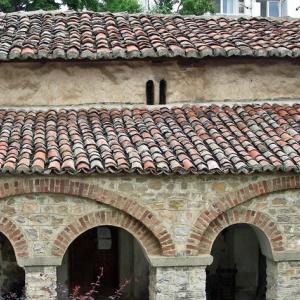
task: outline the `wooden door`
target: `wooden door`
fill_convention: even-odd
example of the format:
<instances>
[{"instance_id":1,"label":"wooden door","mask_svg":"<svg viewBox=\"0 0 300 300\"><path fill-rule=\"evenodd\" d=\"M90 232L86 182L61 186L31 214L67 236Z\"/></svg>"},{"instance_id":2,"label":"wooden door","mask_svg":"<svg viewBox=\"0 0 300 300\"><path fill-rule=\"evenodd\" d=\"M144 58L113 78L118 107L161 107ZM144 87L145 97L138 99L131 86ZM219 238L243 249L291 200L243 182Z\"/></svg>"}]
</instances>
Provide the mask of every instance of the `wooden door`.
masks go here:
<instances>
[{"instance_id":1,"label":"wooden door","mask_svg":"<svg viewBox=\"0 0 300 300\"><path fill-rule=\"evenodd\" d=\"M118 285L118 233L117 228L111 227L99 227L99 229L91 229L80 236L71 244L69 252L69 272L70 292L77 286L80 286L81 293L83 294L89 291L92 283L96 282L100 267L103 267L104 274L101 280L101 285L99 294L97 298L107 297L113 294Z\"/></svg>"}]
</instances>

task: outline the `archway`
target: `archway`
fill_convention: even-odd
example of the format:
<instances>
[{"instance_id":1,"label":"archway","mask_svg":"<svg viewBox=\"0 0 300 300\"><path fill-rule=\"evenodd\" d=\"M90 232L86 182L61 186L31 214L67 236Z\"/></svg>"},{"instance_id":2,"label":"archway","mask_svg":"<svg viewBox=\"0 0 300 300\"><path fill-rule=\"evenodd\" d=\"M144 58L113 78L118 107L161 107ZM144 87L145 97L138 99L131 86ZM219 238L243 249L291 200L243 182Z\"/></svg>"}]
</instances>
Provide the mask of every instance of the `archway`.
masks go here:
<instances>
[{"instance_id":1,"label":"archway","mask_svg":"<svg viewBox=\"0 0 300 300\"><path fill-rule=\"evenodd\" d=\"M25 273L23 269L18 266L16 259L15 253L12 245L8 239L4 234L0 233L0 297L10 297L8 296L14 294L18 297L24 295L25 278Z\"/></svg>"},{"instance_id":2,"label":"archway","mask_svg":"<svg viewBox=\"0 0 300 300\"><path fill-rule=\"evenodd\" d=\"M264 255L265 249L262 249L267 245L262 245L262 242L264 233L255 226L244 223L240 223L228 226L220 232L214 242L211 250L211 254L214 259L212 264L207 267L207 281L206 288L208 300L266 300L266 256Z\"/></svg>"},{"instance_id":3,"label":"archway","mask_svg":"<svg viewBox=\"0 0 300 300\"><path fill-rule=\"evenodd\" d=\"M108 296L112 296L116 290L126 282L126 286L122 292L122 299L126 299L137 300L141 299L146 300L149 298L148 292L149 278L149 267L144 250L139 242L127 231L119 227L106 225L102 225L89 229L78 236L69 246L64 256L62 264L58 269L58 289L59 299L67 299L67 295L73 292L75 287L80 287L80 294L84 294L91 290L91 284L97 282L97 276L101 275L103 267L103 275L100 280L100 284L99 291L96 295L95 299L108 299Z\"/></svg>"}]
</instances>

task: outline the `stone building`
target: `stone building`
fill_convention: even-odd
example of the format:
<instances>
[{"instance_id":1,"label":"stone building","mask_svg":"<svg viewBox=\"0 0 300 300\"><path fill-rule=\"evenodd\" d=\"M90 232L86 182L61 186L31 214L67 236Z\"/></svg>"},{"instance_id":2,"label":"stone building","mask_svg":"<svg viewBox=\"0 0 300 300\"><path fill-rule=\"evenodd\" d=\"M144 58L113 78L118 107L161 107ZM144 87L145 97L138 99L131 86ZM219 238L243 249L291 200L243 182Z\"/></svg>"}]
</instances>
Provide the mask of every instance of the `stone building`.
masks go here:
<instances>
[{"instance_id":1,"label":"stone building","mask_svg":"<svg viewBox=\"0 0 300 300\"><path fill-rule=\"evenodd\" d=\"M107 296L126 280L130 280L121 299L142 300L172 300L179 299L300 300L300 133L300 63L300 20L285 19L161 16L63 12L34 12L0 15L0 172L0 295L14 292L21 295L25 284L27 300L64 299L77 285L86 293L99 274L99 268L103 267L102 285L97 300Z\"/></svg>"}]
</instances>

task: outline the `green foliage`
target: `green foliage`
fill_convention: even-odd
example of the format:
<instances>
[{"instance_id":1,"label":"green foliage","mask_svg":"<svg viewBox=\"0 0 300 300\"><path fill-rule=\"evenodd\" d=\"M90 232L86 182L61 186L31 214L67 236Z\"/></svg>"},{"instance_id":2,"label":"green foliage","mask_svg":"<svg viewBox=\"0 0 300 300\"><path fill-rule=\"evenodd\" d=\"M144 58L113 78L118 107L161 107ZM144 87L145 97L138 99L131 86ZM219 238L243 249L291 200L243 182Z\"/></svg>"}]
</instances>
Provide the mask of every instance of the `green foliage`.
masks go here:
<instances>
[{"instance_id":1,"label":"green foliage","mask_svg":"<svg viewBox=\"0 0 300 300\"><path fill-rule=\"evenodd\" d=\"M211 12L211 13L215 12L215 5L213 0L154 0L155 4L152 11L153 12L155 13L170 14L174 12L179 13L185 15L189 14L192 15L201 15L207 12Z\"/></svg>"},{"instance_id":2,"label":"green foliage","mask_svg":"<svg viewBox=\"0 0 300 300\"><path fill-rule=\"evenodd\" d=\"M100 4L99 9L101 11L120 12L125 11L129 13L134 13L141 12L141 7L138 1L139 0L121 0L123 1L117 0L105 0Z\"/></svg>"},{"instance_id":3,"label":"green foliage","mask_svg":"<svg viewBox=\"0 0 300 300\"><path fill-rule=\"evenodd\" d=\"M59 9L62 5L66 5L70 9L78 11L85 9L93 11L102 11L121 12L125 11L130 13L141 12L141 7L138 0L61 0L63 1L55 0L0 0L0 11L5 12L10 12L23 10L27 11L38 10L40 9L45 10L52 10Z\"/></svg>"},{"instance_id":4,"label":"green foliage","mask_svg":"<svg viewBox=\"0 0 300 300\"><path fill-rule=\"evenodd\" d=\"M215 6L212 0L182 0L182 5L179 10L180 14L186 15L190 15L192 14L197 15L201 15L205 13L210 12L212 13L215 12Z\"/></svg>"},{"instance_id":5,"label":"green foliage","mask_svg":"<svg viewBox=\"0 0 300 300\"><path fill-rule=\"evenodd\" d=\"M172 12L173 6L175 3L175 1L169 0L154 0L155 4L152 10L153 13L170 14Z\"/></svg>"},{"instance_id":6,"label":"green foliage","mask_svg":"<svg viewBox=\"0 0 300 300\"><path fill-rule=\"evenodd\" d=\"M70 9L78 11L85 9L93 11L127 12L132 13L141 12L141 6L138 0L60 0L0 0L0 11L5 12L10 12L24 10L28 11L41 9L44 10L51 10L58 9L63 5L67 6ZM182 14L191 14L200 15L207 12L214 12L215 8L213 0L154 0L155 4L152 12L156 13L169 14L176 12Z\"/></svg>"},{"instance_id":7,"label":"green foliage","mask_svg":"<svg viewBox=\"0 0 300 300\"><path fill-rule=\"evenodd\" d=\"M59 4L54 1L56 0L32 0L34 1L30 1L26 6L26 10L28 10L30 11L42 9L43 10L54 10L59 9Z\"/></svg>"},{"instance_id":8,"label":"green foliage","mask_svg":"<svg viewBox=\"0 0 300 300\"><path fill-rule=\"evenodd\" d=\"M100 4L98 0L62 0L62 3L67 6L68 6L69 9L72 9L78 11L85 9L93 11L97 11L99 10L99 6Z\"/></svg>"}]
</instances>

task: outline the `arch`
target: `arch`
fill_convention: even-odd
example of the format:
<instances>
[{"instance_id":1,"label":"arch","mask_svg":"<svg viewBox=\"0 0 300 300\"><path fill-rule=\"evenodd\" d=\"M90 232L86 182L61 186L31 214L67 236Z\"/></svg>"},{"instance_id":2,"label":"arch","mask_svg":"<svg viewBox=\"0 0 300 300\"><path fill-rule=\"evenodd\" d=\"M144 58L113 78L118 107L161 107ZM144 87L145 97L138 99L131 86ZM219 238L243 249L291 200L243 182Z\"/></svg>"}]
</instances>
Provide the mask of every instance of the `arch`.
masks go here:
<instances>
[{"instance_id":1,"label":"arch","mask_svg":"<svg viewBox=\"0 0 300 300\"><path fill-rule=\"evenodd\" d=\"M75 179L47 177L49 178L42 177L44 178L30 179L21 179L13 181L7 181L0 185L0 199L13 196L36 193L58 193L90 199L110 206L124 212L138 221L150 231L157 239L161 246L162 254L166 256L171 256L175 255L175 245L169 233L162 223L155 215L146 208L139 204L134 200L118 195L118 194L104 189L95 184L89 183Z\"/></svg>"},{"instance_id":2,"label":"arch","mask_svg":"<svg viewBox=\"0 0 300 300\"><path fill-rule=\"evenodd\" d=\"M261 245L262 251L267 257L272 257L273 251L284 251L283 241L283 237L281 232L277 226L269 217L262 213L257 211L241 208L236 208L227 211L220 215L212 221L203 233L199 239L198 246L198 250L200 254L209 254L211 251L214 242L217 237L221 232L221 231L230 226L236 224L240 224L242 223L251 225L255 232Z\"/></svg>"},{"instance_id":3,"label":"arch","mask_svg":"<svg viewBox=\"0 0 300 300\"><path fill-rule=\"evenodd\" d=\"M149 105L154 105L155 103L155 91L154 84L153 80L148 80L146 84L146 104Z\"/></svg>"},{"instance_id":4,"label":"arch","mask_svg":"<svg viewBox=\"0 0 300 300\"><path fill-rule=\"evenodd\" d=\"M22 257L29 257L28 244L24 234L23 233L17 226L13 221L1 215L0 220L0 232L4 235L5 235L11 244L14 250L17 261L18 263L18 259Z\"/></svg>"},{"instance_id":5,"label":"arch","mask_svg":"<svg viewBox=\"0 0 300 300\"><path fill-rule=\"evenodd\" d=\"M256 182L251 183L244 187L238 190L227 193L219 200L211 204L211 209L206 209L200 213L195 223L187 241L186 252L189 255L194 255L198 253L199 249L199 244L200 240L210 223L223 213L239 205L257 197L274 192L283 191L291 189L300 189L300 175L295 175L293 176L285 176L263 180ZM275 251L284 251L280 247Z\"/></svg>"},{"instance_id":6,"label":"arch","mask_svg":"<svg viewBox=\"0 0 300 300\"><path fill-rule=\"evenodd\" d=\"M165 105L167 100L166 101L167 93L167 81L163 79L161 81L160 79L159 90L159 104L161 105Z\"/></svg>"},{"instance_id":7,"label":"arch","mask_svg":"<svg viewBox=\"0 0 300 300\"><path fill-rule=\"evenodd\" d=\"M63 256L72 242L83 233L90 229L100 226L113 226L121 228L132 234L141 245L147 257L150 255L162 255L162 247L158 240L143 224L132 217L120 211L104 211L99 211L90 213L81 217L77 220L68 225L59 233L54 242L51 252L53 256Z\"/></svg>"}]
</instances>

